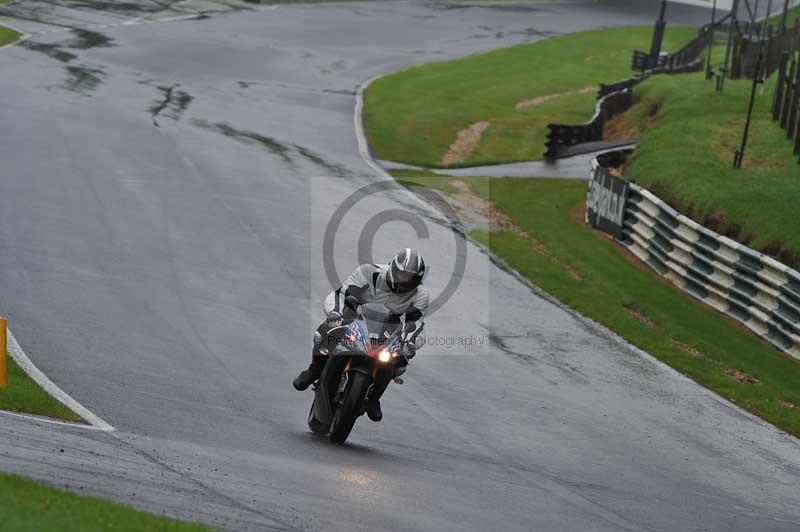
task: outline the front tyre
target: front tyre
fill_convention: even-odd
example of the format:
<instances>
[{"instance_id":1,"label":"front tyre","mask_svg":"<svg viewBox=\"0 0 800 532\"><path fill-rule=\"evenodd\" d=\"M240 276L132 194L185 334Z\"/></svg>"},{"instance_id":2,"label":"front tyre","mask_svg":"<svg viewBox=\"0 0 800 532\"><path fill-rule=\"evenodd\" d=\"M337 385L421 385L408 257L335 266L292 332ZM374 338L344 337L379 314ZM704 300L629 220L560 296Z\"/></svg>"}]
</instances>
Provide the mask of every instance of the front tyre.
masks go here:
<instances>
[{"instance_id":1,"label":"front tyre","mask_svg":"<svg viewBox=\"0 0 800 532\"><path fill-rule=\"evenodd\" d=\"M313 402L309 413L308 420L308 425L311 431L315 434L324 436L327 432L328 426L316 419L315 412L315 402Z\"/></svg>"},{"instance_id":2,"label":"front tyre","mask_svg":"<svg viewBox=\"0 0 800 532\"><path fill-rule=\"evenodd\" d=\"M357 418L361 414L360 409L365 397L371 381L370 377L358 371L353 371L350 375L350 380L348 387L345 391L344 399L337 409L332 423L329 437L332 442L341 444L345 442L351 431Z\"/></svg>"}]
</instances>

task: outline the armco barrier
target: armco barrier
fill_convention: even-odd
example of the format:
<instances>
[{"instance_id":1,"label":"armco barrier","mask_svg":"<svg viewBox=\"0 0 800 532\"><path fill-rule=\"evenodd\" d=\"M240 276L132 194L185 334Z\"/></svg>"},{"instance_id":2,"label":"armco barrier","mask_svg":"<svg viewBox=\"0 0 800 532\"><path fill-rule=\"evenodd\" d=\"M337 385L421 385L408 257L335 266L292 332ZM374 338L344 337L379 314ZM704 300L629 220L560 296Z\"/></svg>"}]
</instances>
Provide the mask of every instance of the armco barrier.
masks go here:
<instances>
[{"instance_id":1,"label":"armco barrier","mask_svg":"<svg viewBox=\"0 0 800 532\"><path fill-rule=\"evenodd\" d=\"M800 359L800 273L773 259L706 228L677 212L653 194L631 182L625 200L623 224L620 240L633 254L675 285L706 304L736 319L781 350ZM591 177L593 181L606 175L606 170L594 160Z\"/></svg>"},{"instance_id":2,"label":"armco barrier","mask_svg":"<svg viewBox=\"0 0 800 532\"><path fill-rule=\"evenodd\" d=\"M547 137L546 150L544 157L548 159L556 159L574 154L569 150L570 146L602 140L604 127L607 120L617 114L624 112L632 106L633 99L631 90L622 90L604 96L598 99L595 108L595 113L589 121L583 124L576 125L548 124L549 132Z\"/></svg>"},{"instance_id":3,"label":"armco barrier","mask_svg":"<svg viewBox=\"0 0 800 532\"><path fill-rule=\"evenodd\" d=\"M702 70L704 62L701 56L707 47L714 42L717 32L730 27L728 21L731 15L729 14L722 19L712 24L707 24L700 28L697 36L676 52L670 54L666 53L660 55L653 61L649 53L638 51L633 52L631 66L634 71L644 73L681 73Z\"/></svg>"},{"instance_id":4,"label":"armco barrier","mask_svg":"<svg viewBox=\"0 0 800 532\"><path fill-rule=\"evenodd\" d=\"M633 77L629 78L613 83L607 84L601 83L599 84L598 99L599 99L612 93L627 90L631 90L636 86L647 79L648 75L639 74Z\"/></svg>"},{"instance_id":5,"label":"armco barrier","mask_svg":"<svg viewBox=\"0 0 800 532\"><path fill-rule=\"evenodd\" d=\"M658 67L648 71L651 74L666 74L671 75L688 73L699 72L703 70L705 65L705 62L703 58L699 58L692 62L676 66L668 65L662 67Z\"/></svg>"},{"instance_id":6,"label":"armco barrier","mask_svg":"<svg viewBox=\"0 0 800 532\"><path fill-rule=\"evenodd\" d=\"M653 74L675 74L699 71L703 69L704 63L702 59L698 59L693 62L676 66L662 66L624 80L609 84L600 83L595 113L587 123L570 125L564 124L548 124L549 132L547 136L545 158L550 159L557 159L571 156L588 151L596 151L612 145L595 145L603 139L603 132L606 121L612 117L629 109L633 103L633 88ZM577 145L592 143L591 150L576 149Z\"/></svg>"},{"instance_id":7,"label":"armco barrier","mask_svg":"<svg viewBox=\"0 0 800 532\"><path fill-rule=\"evenodd\" d=\"M591 151L596 151L611 146L597 145L603 138L603 131L606 121L613 116L629 109L633 102L633 88L651 75L660 74L678 74L701 71L704 66L704 59L699 57L707 44L713 40L712 25L700 29L700 35L674 54L660 56L657 65L649 65L649 55L643 52L634 51L632 69L641 73L630 78L610 84L599 84L598 99L593 117L587 123L574 125L560 124L548 124L549 130L544 157L548 159L557 159ZM574 148L579 144L590 144L591 150Z\"/></svg>"}]
</instances>

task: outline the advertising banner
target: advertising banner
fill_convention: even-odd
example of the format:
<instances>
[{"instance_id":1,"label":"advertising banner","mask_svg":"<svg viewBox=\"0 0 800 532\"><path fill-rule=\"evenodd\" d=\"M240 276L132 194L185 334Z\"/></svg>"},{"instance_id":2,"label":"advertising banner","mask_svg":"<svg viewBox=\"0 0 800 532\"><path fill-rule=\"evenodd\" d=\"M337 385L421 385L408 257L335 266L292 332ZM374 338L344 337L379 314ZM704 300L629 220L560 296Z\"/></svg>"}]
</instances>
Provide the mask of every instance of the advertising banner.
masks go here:
<instances>
[{"instance_id":1,"label":"advertising banner","mask_svg":"<svg viewBox=\"0 0 800 532\"><path fill-rule=\"evenodd\" d=\"M625 208L629 190L629 181L610 174L607 169L599 167L595 170L589 186L589 193L587 199L587 220L591 226L609 234L619 239L623 230Z\"/></svg>"}]
</instances>

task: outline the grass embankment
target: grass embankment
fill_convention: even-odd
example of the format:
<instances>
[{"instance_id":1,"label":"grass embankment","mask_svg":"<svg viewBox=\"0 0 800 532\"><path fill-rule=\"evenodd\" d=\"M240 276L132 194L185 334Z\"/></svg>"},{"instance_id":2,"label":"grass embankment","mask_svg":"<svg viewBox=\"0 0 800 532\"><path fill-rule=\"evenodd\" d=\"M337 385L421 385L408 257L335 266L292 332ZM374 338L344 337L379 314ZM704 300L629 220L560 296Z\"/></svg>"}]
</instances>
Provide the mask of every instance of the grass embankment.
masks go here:
<instances>
[{"instance_id":1,"label":"grass embankment","mask_svg":"<svg viewBox=\"0 0 800 532\"><path fill-rule=\"evenodd\" d=\"M543 156L548 122L579 123L589 119L593 111L596 93L592 88L600 82L610 83L629 76L632 49L648 49L652 33L652 26L584 32L511 47L454 61L417 67L375 80L366 92L364 120L372 148L379 158L430 167L475 165L539 159ZM473 150L462 150L467 154L451 164L443 164L442 159L463 130L480 122L488 122ZM665 49L678 49L696 34L695 30L669 27L665 39Z\"/></svg>"},{"instance_id":2,"label":"grass embankment","mask_svg":"<svg viewBox=\"0 0 800 532\"><path fill-rule=\"evenodd\" d=\"M55 399L46 392L34 381L9 357L8 362L8 386L4 389L0 389L0 409L39 415L70 421L81 421L80 417Z\"/></svg>"},{"instance_id":3,"label":"grass embankment","mask_svg":"<svg viewBox=\"0 0 800 532\"><path fill-rule=\"evenodd\" d=\"M21 34L9 28L0 25L0 47L11 43L17 40L21 35ZM0 5L8 2L10 0L0 0Z\"/></svg>"},{"instance_id":4,"label":"grass embankment","mask_svg":"<svg viewBox=\"0 0 800 532\"><path fill-rule=\"evenodd\" d=\"M6 45L15 41L20 37L19 33L6 27L0 26L0 46ZM1 4L3 0L0 0Z\"/></svg>"},{"instance_id":5,"label":"grass embankment","mask_svg":"<svg viewBox=\"0 0 800 532\"><path fill-rule=\"evenodd\" d=\"M789 10L787 18L787 27L791 28L794 26L795 22L800 16L800 5ZM781 22L783 17L782 10L781 13L770 18L769 22L774 25L779 25Z\"/></svg>"},{"instance_id":6,"label":"grass embankment","mask_svg":"<svg viewBox=\"0 0 800 532\"><path fill-rule=\"evenodd\" d=\"M492 202L497 209L512 218L522 232L475 232L471 235L487 246L521 274L572 308L602 324L632 343L702 384L795 436L800 436L800 364L747 332L733 320L704 307L655 276L617 244L583 224L583 209L587 183L569 180L533 179L463 179L475 193ZM406 185L417 183L451 192L449 177L421 178L413 172L404 172L396 177Z\"/></svg>"},{"instance_id":7,"label":"grass embankment","mask_svg":"<svg viewBox=\"0 0 800 532\"><path fill-rule=\"evenodd\" d=\"M656 76L635 89L636 105L616 122L618 126L642 130L638 148L625 170L626 177L653 191L676 208L701 223L793 266L800 266L800 231L793 230L798 211L797 200L800 195L800 168L792 152L793 142L786 139L786 134L771 118L770 110L774 92L774 77L768 81L756 100L750 134L742 169L732 168L734 153L741 141L751 83L745 80L726 82L724 94L715 93L713 83L706 81L701 73L681 76Z\"/></svg>"},{"instance_id":8,"label":"grass embankment","mask_svg":"<svg viewBox=\"0 0 800 532\"><path fill-rule=\"evenodd\" d=\"M0 499L4 502L0 506L0 527L5 532L57 531L64 532L84 532L112 530L123 532L145 531L162 532L210 532L209 528L197 524L181 522L176 520L146 513L123 505L90 497L84 497L60 490L14 475L0 473Z\"/></svg>"}]
</instances>

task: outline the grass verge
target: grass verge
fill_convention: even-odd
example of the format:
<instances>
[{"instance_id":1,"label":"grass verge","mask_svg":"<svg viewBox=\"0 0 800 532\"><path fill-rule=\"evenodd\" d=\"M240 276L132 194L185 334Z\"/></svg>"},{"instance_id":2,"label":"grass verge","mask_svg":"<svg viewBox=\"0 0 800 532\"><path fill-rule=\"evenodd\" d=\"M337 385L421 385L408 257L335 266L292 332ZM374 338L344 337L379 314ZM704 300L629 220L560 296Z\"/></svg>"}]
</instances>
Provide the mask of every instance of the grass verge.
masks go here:
<instances>
[{"instance_id":1,"label":"grass verge","mask_svg":"<svg viewBox=\"0 0 800 532\"><path fill-rule=\"evenodd\" d=\"M635 89L636 105L618 120L628 123L620 128L641 130L638 148L625 170L625 176L654 192L677 209L706 226L796 267L800 266L800 231L789 231L796 219L800 169L792 151L793 143L786 139L786 134L771 118L770 110L774 92L775 76L766 83L757 96L743 168L734 170L732 163L735 151L740 146L751 85L749 81L727 81L723 95L715 92L714 86L700 74L653 77Z\"/></svg>"},{"instance_id":2,"label":"grass verge","mask_svg":"<svg viewBox=\"0 0 800 532\"><path fill-rule=\"evenodd\" d=\"M516 46L458 60L416 67L378 79L366 90L364 121L372 148L379 158L430 167L488 164L538 159L543 156L548 122L580 123L591 117L595 100L595 91L590 89L600 82L614 82L629 76L632 49L648 49L652 33L652 26L593 31L568 35ZM466 149L459 161L443 164L442 159L463 130L479 122L489 122L472 149ZM668 28L665 40L665 50L678 48L694 36L696 31L686 28Z\"/></svg>"},{"instance_id":3,"label":"grass verge","mask_svg":"<svg viewBox=\"0 0 800 532\"><path fill-rule=\"evenodd\" d=\"M22 35L15 31L5 27L0 26L0 47L11 43L15 41ZM0 5L4 1L0 0Z\"/></svg>"},{"instance_id":4,"label":"grass verge","mask_svg":"<svg viewBox=\"0 0 800 532\"><path fill-rule=\"evenodd\" d=\"M583 223L583 210L586 194L586 183L569 180L543 179L463 179L475 193L494 204L495 208L512 219L521 231L475 232L471 234L528 279L580 313L602 324L628 341L712 390L793 435L800 436L800 365L748 332L736 322L692 300L653 274L615 242L592 230ZM449 191L452 180L405 172L397 178L408 186L421 185Z\"/></svg>"},{"instance_id":5,"label":"grass verge","mask_svg":"<svg viewBox=\"0 0 800 532\"><path fill-rule=\"evenodd\" d=\"M67 532L87 532L104 530L114 530L122 532L156 531L161 532L207 532L211 530L207 527L150 514L119 504L92 497L84 497L50 487L16 475L0 473L0 498L4 502L0 507L0 520L4 532L54 531Z\"/></svg>"},{"instance_id":6,"label":"grass verge","mask_svg":"<svg viewBox=\"0 0 800 532\"><path fill-rule=\"evenodd\" d=\"M0 389L0 409L33 414L40 415L63 420L79 422L81 418L46 392L19 367L13 359L9 357L8 362L8 386L4 389Z\"/></svg>"},{"instance_id":7,"label":"grass verge","mask_svg":"<svg viewBox=\"0 0 800 532\"><path fill-rule=\"evenodd\" d=\"M800 18L800 6L792 8L788 11L787 22L787 27L791 28L795 24L795 20ZM781 13L770 18L769 22L774 25L780 24L783 18L782 10Z\"/></svg>"}]
</instances>

